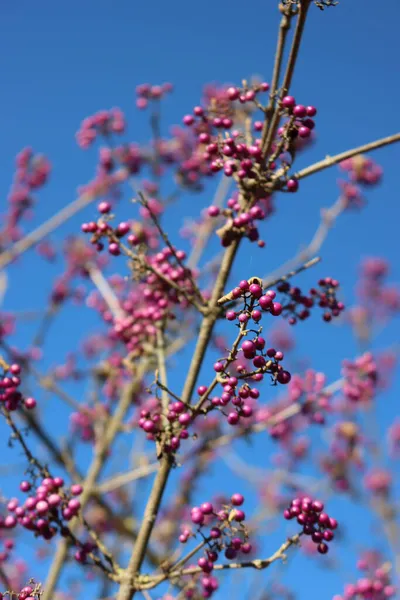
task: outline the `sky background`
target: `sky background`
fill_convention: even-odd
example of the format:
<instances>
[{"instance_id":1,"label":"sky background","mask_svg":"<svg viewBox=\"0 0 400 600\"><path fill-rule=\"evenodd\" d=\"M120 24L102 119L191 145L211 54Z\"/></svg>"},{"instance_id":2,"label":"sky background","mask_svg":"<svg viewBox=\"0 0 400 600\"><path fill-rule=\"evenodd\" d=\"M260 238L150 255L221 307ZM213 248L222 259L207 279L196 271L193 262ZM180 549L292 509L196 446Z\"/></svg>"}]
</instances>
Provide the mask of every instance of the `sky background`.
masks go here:
<instances>
[{"instance_id":1,"label":"sky background","mask_svg":"<svg viewBox=\"0 0 400 600\"><path fill-rule=\"evenodd\" d=\"M134 89L141 82L156 84L171 81L176 89L162 105L163 135L199 102L203 85L208 82L236 83L255 74L268 81L272 68L279 17L275 1L186 3L180 0L148 2L73 0L67 3L44 1L37 2L2 0L0 8L0 70L2 81L0 124L0 189L4 208L13 175L15 154L28 145L49 158L53 168L49 184L41 191L29 230L75 198L77 188L93 177L97 154L95 148L84 152L76 146L75 135L83 118L101 109L119 106L126 114L129 129L125 139L141 143L149 138L148 114L136 111ZM327 156L399 131L398 24L400 17L400 4L394 0L383 5L373 0L342 1L337 7L323 12L312 6L291 91L300 103L317 106L317 143L299 156L296 169ZM359 261L366 256L383 256L391 262L391 281L399 281L399 146L380 149L373 157L384 167L384 178L380 187L366 192L367 206L362 211L343 214L322 249L323 264L298 278L298 285L311 286L317 278L330 274L340 280L344 302L352 304ZM277 201L277 214L260 228L267 245L264 251L248 244L236 266L233 282L272 271L310 240L318 224L320 209L333 203L337 195L338 169L334 168L302 181L300 193L281 195ZM324 561L291 555L287 569L290 582L295 581L299 600L322 600L342 591L344 582L353 577L358 545L372 538L369 525L362 531L355 525L363 510L341 500L332 502L333 515L346 514L350 521L349 534L339 551L346 565L338 574L315 565ZM295 359L306 357L315 369L326 371L329 382L339 377L341 360L355 356L357 348L347 328L322 325L317 315L296 329L297 346ZM3 305L6 310L43 309L60 265L45 266L32 251L9 274L11 283ZM79 348L84 327L93 332L98 324L97 315L72 307L50 332L42 371L62 361L67 350ZM195 217L212 200L213 182L203 195L186 194L184 201L173 207L164 224L175 243L185 216ZM224 465L214 468L201 493L207 498L222 487L228 495L242 485ZM398 411L399 379L378 403L378 423L382 432ZM64 435L68 412L62 407L54 410L49 400L43 417L55 436ZM50 237L58 244L67 233L79 233L80 223L96 216L90 207ZM381 348L399 341L399 321L377 336L375 348ZM268 465L270 441L257 442L250 458L262 467ZM279 530L263 541L263 548L268 555L290 530L283 521ZM36 323L24 323L17 331L14 342L26 349ZM171 372L171 385L181 388L180 372L190 358L189 346L175 372ZM43 577L46 565L32 562L30 576ZM8 496L16 492L12 477L1 488ZM259 585L267 585L272 572L257 574ZM257 499L249 486L249 514ZM121 215L129 217L130 203L121 204ZM28 537L22 555L33 556ZM249 451L238 445L241 456L247 460ZM17 460L10 453L4 448L5 461ZM124 264L119 260L118 269L124 273ZM323 444L317 433L316 444Z\"/></svg>"}]
</instances>

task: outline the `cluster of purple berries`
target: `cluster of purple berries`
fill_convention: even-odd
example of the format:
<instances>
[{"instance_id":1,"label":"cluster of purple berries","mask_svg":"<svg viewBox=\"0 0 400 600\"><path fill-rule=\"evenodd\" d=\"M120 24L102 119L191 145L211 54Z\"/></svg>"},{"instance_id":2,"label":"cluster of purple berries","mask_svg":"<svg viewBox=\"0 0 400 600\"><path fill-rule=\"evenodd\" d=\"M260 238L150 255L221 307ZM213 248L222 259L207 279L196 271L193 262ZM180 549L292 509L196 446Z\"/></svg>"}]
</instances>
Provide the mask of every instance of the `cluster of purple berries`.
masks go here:
<instances>
[{"instance_id":1,"label":"cluster of purple berries","mask_svg":"<svg viewBox=\"0 0 400 600\"><path fill-rule=\"evenodd\" d=\"M63 520L69 521L78 514L81 504L77 497L83 492L82 486L78 484L72 484L69 490L63 490L64 480L60 477L46 477L36 489L35 494L28 497L21 506L19 500L15 498L8 501L7 508L10 514L0 520L0 528L13 529L18 523L23 527L34 532L49 541L57 532L59 527ZM27 493L33 489L30 481L21 481L20 490Z\"/></svg>"},{"instance_id":2,"label":"cluster of purple berries","mask_svg":"<svg viewBox=\"0 0 400 600\"><path fill-rule=\"evenodd\" d=\"M240 324L245 324L251 319L257 323L262 319L262 311L268 312L273 316L278 316L283 312L283 307L281 303L275 301L276 295L276 291L269 290L264 293L261 280L257 278L250 280L242 280L237 287L232 290L229 295L229 299L235 300L244 299L245 307L238 312L232 310L228 310L225 315L227 320L232 321L237 319ZM256 282L251 280L257 280Z\"/></svg>"},{"instance_id":3,"label":"cluster of purple berries","mask_svg":"<svg viewBox=\"0 0 400 600\"><path fill-rule=\"evenodd\" d=\"M0 600L5 600L6 598L10 598L10 600L15 597L19 600L39 600L42 594L40 586L36 585L35 584L34 588L32 584L25 586L19 592L15 593L10 593L9 591L2 593L0 591Z\"/></svg>"},{"instance_id":4,"label":"cluster of purple berries","mask_svg":"<svg viewBox=\"0 0 400 600\"><path fill-rule=\"evenodd\" d=\"M100 253L104 248L104 244L102 241L103 238L109 238L108 251L111 255L116 256L120 255L121 252L118 240L122 238L131 231L131 225L127 222L122 222L117 225L117 227L113 228L104 220L99 220L98 222L92 221L87 223L83 223L81 227L82 232L92 234L90 241ZM109 214L112 208L111 204L106 201L101 201L98 206L98 211L103 215ZM133 241L128 237L128 242L132 243Z\"/></svg>"},{"instance_id":5,"label":"cluster of purple berries","mask_svg":"<svg viewBox=\"0 0 400 600\"><path fill-rule=\"evenodd\" d=\"M14 540L10 539L11 538L7 538L2 540L3 545L5 549L0 551L0 563L3 563L7 561L10 557L10 553L14 548Z\"/></svg>"},{"instance_id":6,"label":"cluster of purple berries","mask_svg":"<svg viewBox=\"0 0 400 600\"><path fill-rule=\"evenodd\" d=\"M257 242L259 247L265 247L265 242L259 239L259 231L255 221L262 221L270 214L270 210L266 210L259 204L263 202L268 206L268 198L261 199L255 204L246 210L243 210L237 198L233 197L228 199L227 204L227 208L221 209L214 205L209 206L207 213L210 217L216 217L223 216L227 219L226 223L217 233L220 237L222 246L227 247L237 238L245 236L252 242Z\"/></svg>"},{"instance_id":7,"label":"cluster of purple berries","mask_svg":"<svg viewBox=\"0 0 400 600\"><path fill-rule=\"evenodd\" d=\"M360 578L356 583L346 584L343 595L335 595L333 600L386 600L395 597L397 591L395 586L391 583L388 571L380 566L369 577Z\"/></svg>"},{"instance_id":8,"label":"cluster of purple berries","mask_svg":"<svg viewBox=\"0 0 400 600\"><path fill-rule=\"evenodd\" d=\"M378 381L378 370L376 362L371 353L367 352L357 358L353 361L347 360L343 360L342 374L345 380L343 387L343 392L346 399L353 403L368 403L375 397Z\"/></svg>"},{"instance_id":9,"label":"cluster of purple berries","mask_svg":"<svg viewBox=\"0 0 400 600\"><path fill-rule=\"evenodd\" d=\"M282 282L277 285L277 290L288 297L288 302L284 304L283 311L284 316L288 318L289 325L295 325L298 320L303 321L310 316L310 309L316 305L325 310L322 317L325 322L330 322L334 317L338 317L346 307L342 302L337 300L336 294L339 284L338 280L327 277L319 280L318 284L321 289L311 288L308 296L303 294L300 288L296 287L291 287L288 282Z\"/></svg>"},{"instance_id":10,"label":"cluster of purple berries","mask_svg":"<svg viewBox=\"0 0 400 600\"><path fill-rule=\"evenodd\" d=\"M308 497L303 497L292 500L290 507L283 512L284 516L288 521L296 518L298 523L303 527L302 533L311 537L312 541L316 543L319 554L326 554L329 549L327 542L330 542L334 537L333 531L337 528L338 524L336 520L324 512L324 504L317 500L313 500Z\"/></svg>"},{"instance_id":11,"label":"cluster of purple berries","mask_svg":"<svg viewBox=\"0 0 400 600\"><path fill-rule=\"evenodd\" d=\"M85 149L94 143L98 135L108 136L113 133L122 134L125 130L125 119L123 113L118 107L110 110L103 110L83 120L80 128L76 135L76 139L80 147Z\"/></svg>"},{"instance_id":12,"label":"cluster of purple berries","mask_svg":"<svg viewBox=\"0 0 400 600\"><path fill-rule=\"evenodd\" d=\"M168 441L164 441L163 450L168 453L172 453L178 450L180 446L180 440L189 438L189 433L186 428L192 420L192 416L186 409L185 405L181 401L177 401L170 404L167 416L168 422L172 429L172 434ZM152 413L145 409L141 410L138 424L147 433L147 439L160 441L163 435L165 429L160 410Z\"/></svg>"},{"instance_id":13,"label":"cluster of purple berries","mask_svg":"<svg viewBox=\"0 0 400 600\"><path fill-rule=\"evenodd\" d=\"M161 85L140 84L136 88L136 94L137 98L136 103L137 108L142 110L147 108L150 101L156 101L160 100L168 93L172 92L173 86L171 82L167 82Z\"/></svg>"},{"instance_id":14,"label":"cluster of purple berries","mask_svg":"<svg viewBox=\"0 0 400 600\"><path fill-rule=\"evenodd\" d=\"M219 102L211 103L206 109L200 106L194 107L193 114L188 114L183 117L183 123L187 126L193 127L198 136L198 140L200 144L208 144L212 141L211 134L214 128L218 130L229 129L234 125L232 116L233 108L230 103L237 101L241 104L252 103L256 100L257 94L268 91L269 87L268 83L264 82L246 90L231 86L224 91L224 98L219 97ZM214 149L207 147L207 153L210 155L214 153Z\"/></svg>"},{"instance_id":15,"label":"cluster of purple berries","mask_svg":"<svg viewBox=\"0 0 400 600\"><path fill-rule=\"evenodd\" d=\"M29 409L34 409L36 406L36 400L31 397L25 397L18 388L21 384L21 380L20 376L21 372L21 367L17 364L12 364L3 374L2 378L0 380L0 403L4 404L5 408L9 411L14 411L22 405Z\"/></svg>"},{"instance_id":16,"label":"cluster of purple berries","mask_svg":"<svg viewBox=\"0 0 400 600\"><path fill-rule=\"evenodd\" d=\"M191 508L191 522L202 531L203 526L211 527L208 534L201 533L208 542L204 555L198 559L197 564L206 576L201 579L203 590L203 597L208 598L218 587L218 581L210 575L214 568L214 563L218 560L220 552L224 552L225 557L230 560L235 559L240 553L247 555L252 551L252 547L248 540L248 535L244 525L245 513L239 508L244 502L244 497L238 493L234 493L230 500L230 504L224 505L218 510L211 502L205 502L199 506ZM185 527L179 537L180 543L186 543L194 535L189 528Z\"/></svg>"}]
</instances>

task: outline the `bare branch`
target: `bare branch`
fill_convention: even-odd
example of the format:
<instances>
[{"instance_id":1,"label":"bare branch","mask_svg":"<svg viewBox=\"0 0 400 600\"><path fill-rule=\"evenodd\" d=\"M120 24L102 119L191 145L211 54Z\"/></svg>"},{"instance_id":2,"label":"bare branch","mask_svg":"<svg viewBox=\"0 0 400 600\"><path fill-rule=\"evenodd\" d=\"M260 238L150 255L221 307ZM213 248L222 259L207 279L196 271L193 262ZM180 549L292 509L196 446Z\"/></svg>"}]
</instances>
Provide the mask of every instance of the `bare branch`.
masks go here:
<instances>
[{"instance_id":1,"label":"bare branch","mask_svg":"<svg viewBox=\"0 0 400 600\"><path fill-rule=\"evenodd\" d=\"M335 165L345 160L354 156L372 151L393 143L400 141L400 132L352 149L333 156L328 156L324 159L297 172L293 177L297 179L302 179L320 171Z\"/></svg>"},{"instance_id":2,"label":"bare branch","mask_svg":"<svg viewBox=\"0 0 400 600\"><path fill-rule=\"evenodd\" d=\"M15 243L12 247L0 254L0 270L5 267L17 257L35 245L44 238L81 210L90 204L96 198L92 193L84 193L74 201L66 206L53 216L19 241Z\"/></svg>"}]
</instances>

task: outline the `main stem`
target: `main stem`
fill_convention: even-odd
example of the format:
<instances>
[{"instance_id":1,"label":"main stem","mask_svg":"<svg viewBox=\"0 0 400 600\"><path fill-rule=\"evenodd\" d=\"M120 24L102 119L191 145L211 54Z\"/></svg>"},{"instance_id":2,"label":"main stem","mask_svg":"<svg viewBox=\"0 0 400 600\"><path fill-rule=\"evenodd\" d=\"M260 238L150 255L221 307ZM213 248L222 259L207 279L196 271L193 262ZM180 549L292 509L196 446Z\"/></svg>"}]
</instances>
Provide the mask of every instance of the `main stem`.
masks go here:
<instances>
[{"instance_id":1,"label":"main stem","mask_svg":"<svg viewBox=\"0 0 400 600\"><path fill-rule=\"evenodd\" d=\"M135 576L139 573L145 557L147 548L166 486L171 469L171 463L169 457L164 455L161 460L160 467L155 479L145 510L143 519L131 557L123 578L116 600L131 600L136 592L134 584ZM223 292L233 265L234 260L241 240L236 240L225 252L220 269L209 304L210 312L202 321L196 346L181 396L183 402L189 404L205 355L218 314L218 307L217 302Z\"/></svg>"}]
</instances>

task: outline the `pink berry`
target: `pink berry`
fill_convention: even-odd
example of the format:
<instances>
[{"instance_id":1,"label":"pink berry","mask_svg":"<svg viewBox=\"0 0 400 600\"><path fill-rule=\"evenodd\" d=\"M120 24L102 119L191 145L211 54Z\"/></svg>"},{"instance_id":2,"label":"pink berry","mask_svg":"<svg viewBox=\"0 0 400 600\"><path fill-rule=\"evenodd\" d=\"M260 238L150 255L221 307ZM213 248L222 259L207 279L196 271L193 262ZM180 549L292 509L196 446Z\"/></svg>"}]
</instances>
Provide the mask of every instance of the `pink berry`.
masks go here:
<instances>
[{"instance_id":1,"label":"pink berry","mask_svg":"<svg viewBox=\"0 0 400 600\"><path fill-rule=\"evenodd\" d=\"M111 204L108 202L104 201L100 203L99 202L98 209L100 213L105 214L109 213L111 210Z\"/></svg>"},{"instance_id":2,"label":"pink berry","mask_svg":"<svg viewBox=\"0 0 400 600\"><path fill-rule=\"evenodd\" d=\"M306 116L307 112L307 110L305 106L301 105L296 105L294 108L293 113L295 116L301 118Z\"/></svg>"},{"instance_id":3,"label":"pink berry","mask_svg":"<svg viewBox=\"0 0 400 600\"><path fill-rule=\"evenodd\" d=\"M286 108L293 108L295 105L295 98L292 96L285 96L282 100L282 106L284 106Z\"/></svg>"},{"instance_id":4,"label":"pink berry","mask_svg":"<svg viewBox=\"0 0 400 600\"><path fill-rule=\"evenodd\" d=\"M24 403L26 408L30 410L35 408L37 404L35 399L31 397L29 397L25 399Z\"/></svg>"},{"instance_id":5,"label":"pink berry","mask_svg":"<svg viewBox=\"0 0 400 600\"><path fill-rule=\"evenodd\" d=\"M278 302L273 302L272 306L270 310L271 314L274 316L279 316L282 312L283 308L281 304Z\"/></svg>"},{"instance_id":6,"label":"pink berry","mask_svg":"<svg viewBox=\"0 0 400 600\"><path fill-rule=\"evenodd\" d=\"M231 87L227 89L227 94L229 99L233 101L234 100L238 99L240 94L238 89L234 87Z\"/></svg>"},{"instance_id":7,"label":"pink berry","mask_svg":"<svg viewBox=\"0 0 400 600\"><path fill-rule=\"evenodd\" d=\"M207 211L209 216L212 217L217 217L220 213L220 209L216 206L211 205L208 209Z\"/></svg>"},{"instance_id":8,"label":"pink berry","mask_svg":"<svg viewBox=\"0 0 400 600\"><path fill-rule=\"evenodd\" d=\"M292 192L296 192L298 190L299 186L298 181L295 179L289 179L286 184L288 191Z\"/></svg>"},{"instance_id":9,"label":"pink berry","mask_svg":"<svg viewBox=\"0 0 400 600\"><path fill-rule=\"evenodd\" d=\"M188 114L183 117L183 123L188 126L191 126L194 122L195 120L193 116Z\"/></svg>"},{"instance_id":10,"label":"pink berry","mask_svg":"<svg viewBox=\"0 0 400 600\"><path fill-rule=\"evenodd\" d=\"M244 497L243 495L239 493L236 493L231 496L231 502L233 506L241 506L244 502Z\"/></svg>"}]
</instances>

